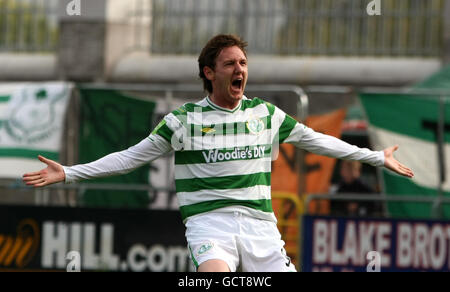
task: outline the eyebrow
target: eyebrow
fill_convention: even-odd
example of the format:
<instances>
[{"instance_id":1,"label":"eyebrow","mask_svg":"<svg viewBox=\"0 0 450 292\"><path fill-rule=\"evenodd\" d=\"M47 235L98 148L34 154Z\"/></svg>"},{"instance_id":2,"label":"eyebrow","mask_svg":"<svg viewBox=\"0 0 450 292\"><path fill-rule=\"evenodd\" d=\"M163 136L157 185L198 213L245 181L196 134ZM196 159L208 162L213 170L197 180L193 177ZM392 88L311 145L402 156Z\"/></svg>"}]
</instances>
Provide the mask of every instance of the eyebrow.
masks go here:
<instances>
[{"instance_id":1,"label":"eyebrow","mask_svg":"<svg viewBox=\"0 0 450 292\"><path fill-rule=\"evenodd\" d=\"M247 61L247 60L246 58L242 58L238 60L234 59L227 59L222 62L224 63L233 62L233 63L237 61L239 62L243 61Z\"/></svg>"}]
</instances>

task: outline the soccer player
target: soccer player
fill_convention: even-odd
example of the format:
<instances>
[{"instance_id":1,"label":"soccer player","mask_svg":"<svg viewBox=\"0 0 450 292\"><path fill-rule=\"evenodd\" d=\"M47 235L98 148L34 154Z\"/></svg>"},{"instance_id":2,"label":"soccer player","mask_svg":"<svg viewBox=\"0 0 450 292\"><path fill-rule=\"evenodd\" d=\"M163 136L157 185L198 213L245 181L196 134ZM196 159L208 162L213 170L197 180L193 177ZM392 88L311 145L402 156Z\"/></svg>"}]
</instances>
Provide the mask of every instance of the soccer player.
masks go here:
<instances>
[{"instance_id":1,"label":"soccer player","mask_svg":"<svg viewBox=\"0 0 450 292\"><path fill-rule=\"evenodd\" d=\"M181 214L186 227L186 236L191 258L198 271L236 271L239 265L242 271L296 271L286 254L271 205L270 178L272 153L278 143L290 143L314 153L347 160L356 160L376 166L383 166L403 176L412 177L414 173L395 159L393 155L398 146L388 148L377 152L350 145L336 138L318 133L298 122L275 106L258 98L248 99L244 94L248 76L248 64L246 50L247 43L232 35L217 35L206 44L198 58L199 72L208 96L195 104L189 103L167 115L148 137L126 150L110 154L94 162L67 167L39 155L39 159L48 166L40 171L24 174L23 179L26 184L40 187L59 182L72 183L80 180L127 173L171 151L175 151L175 179L177 196Z\"/></svg>"}]
</instances>

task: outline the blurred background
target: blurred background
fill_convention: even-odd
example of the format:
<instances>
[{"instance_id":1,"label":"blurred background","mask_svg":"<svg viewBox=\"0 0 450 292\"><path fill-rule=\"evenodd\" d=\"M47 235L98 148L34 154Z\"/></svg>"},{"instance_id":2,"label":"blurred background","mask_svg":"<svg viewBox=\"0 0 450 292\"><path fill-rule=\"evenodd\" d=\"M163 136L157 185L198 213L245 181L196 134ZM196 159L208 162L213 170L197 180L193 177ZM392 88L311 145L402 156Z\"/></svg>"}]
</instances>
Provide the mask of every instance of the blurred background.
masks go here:
<instances>
[{"instance_id":1,"label":"blurred background","mask_svg":"<svg viewBox=\"0 0 450 292\"><path fill-rule=\"evenodd\" d=\"M175 193L173 155L168 155L126 175L73 184L59 184L41 189L27 188L21 181L21 174L46 167L37 160L38 153L66 165L90 162L110 153L128 148L145 138L167 113L187 102L206 97L198 72L197 56L208 40L218 33L236 34L248 41L249 79L245 96L262 98L275 104L301 122L320 132L335 136L357 146L380 150L398 144L397 159L415 171L415 179L405 179L379 168L317 156L283 144L272 172L273 206L288 253L299 271L450 271L450 182L448 178L450 132L450 0L440 0L88 0L0 0L0 271L64 271L78 267L83 271L192 271ZM70 251L76 251L80 257L66 257ZM371 250L379 257L366 257Z\"/></svg>"}]
</instances>

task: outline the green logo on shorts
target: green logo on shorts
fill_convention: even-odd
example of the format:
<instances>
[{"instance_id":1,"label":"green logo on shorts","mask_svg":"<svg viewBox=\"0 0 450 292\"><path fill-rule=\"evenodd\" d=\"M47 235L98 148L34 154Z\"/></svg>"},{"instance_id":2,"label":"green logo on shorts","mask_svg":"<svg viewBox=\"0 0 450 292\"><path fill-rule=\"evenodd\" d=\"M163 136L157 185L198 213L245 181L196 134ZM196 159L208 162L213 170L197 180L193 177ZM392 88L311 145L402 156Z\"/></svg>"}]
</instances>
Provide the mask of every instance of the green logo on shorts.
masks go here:
<instances>
[{"instance_id":1,"label":"green logo on shorts","mask_svg":"<svg viewBox=\"0 0 450 292\"><path fill-rule=\"evenodd\" d=\"M207 243L205 244L204 244L200 247L198 251L198 255L204 254L205 253L210 250L213 246L213 244L211 243Z\"/></svg>"}]
</instances>

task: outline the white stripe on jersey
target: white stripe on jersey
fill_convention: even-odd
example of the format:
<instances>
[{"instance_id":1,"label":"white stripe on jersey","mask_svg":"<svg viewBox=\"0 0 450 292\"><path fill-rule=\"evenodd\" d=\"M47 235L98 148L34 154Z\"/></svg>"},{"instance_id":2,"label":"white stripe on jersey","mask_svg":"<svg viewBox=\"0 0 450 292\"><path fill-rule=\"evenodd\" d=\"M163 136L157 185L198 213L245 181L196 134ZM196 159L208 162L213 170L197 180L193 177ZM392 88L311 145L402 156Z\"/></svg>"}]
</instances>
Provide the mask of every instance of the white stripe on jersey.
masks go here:
<instances>
[{"instance_id":1,"label":"white stripe on jersey","mask_svg":"<svg viewBox=\"0 0 450 292\"><path fill-rule=\"evenodd\" d=\"M195 204L199 202L219 200L225 199L226 200L232 199L239 200L259 200L264 199L271 200L271 187L258 185L253 187L235 189L217 190L204 190L192 192L178 192L177 194L178 200L180 207Z\"/></svg>"},{"instance_id":2,"label":"white stripe on jersey","mask_svg":"<svg viewBox=\"0 0 450 292\"><path fill-rule=\"evenodd\" d=\"M176 165L175 172L175 178L178 179L207 178L212 177L219 177L232 176L237 174L241 175L245 175L264 172L271 172L271 165L272 159L270 157L245 161L245 167L242 166L244 161L240 160L222 162L198 164Z\"/></svg>"}]
</instances>

